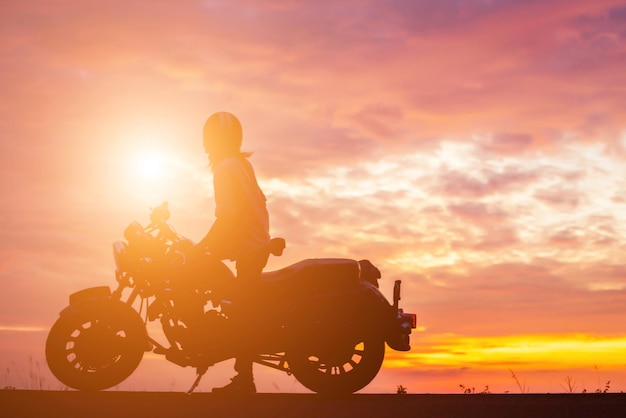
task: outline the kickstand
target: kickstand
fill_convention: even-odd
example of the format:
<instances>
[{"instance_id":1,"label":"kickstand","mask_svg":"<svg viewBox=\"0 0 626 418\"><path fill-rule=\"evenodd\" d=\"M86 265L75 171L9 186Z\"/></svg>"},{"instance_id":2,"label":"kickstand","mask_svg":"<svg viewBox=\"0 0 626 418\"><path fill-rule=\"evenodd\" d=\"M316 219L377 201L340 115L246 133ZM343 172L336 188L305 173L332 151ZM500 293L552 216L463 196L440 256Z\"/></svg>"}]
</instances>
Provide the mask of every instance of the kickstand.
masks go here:
<instances>
[{"instance_id":1,"label":"kickstand","mask_svg":"<svg viewBox=\"0 0 626 418\"><path fill-rule=\"evenodd\" d=\"M185 393L190 394L191 394L199 384L201 379L207 371L207 367L202 367L204 368L197 368L197 376L195 380L190 389Z\"/></svg>"}]
</instances>

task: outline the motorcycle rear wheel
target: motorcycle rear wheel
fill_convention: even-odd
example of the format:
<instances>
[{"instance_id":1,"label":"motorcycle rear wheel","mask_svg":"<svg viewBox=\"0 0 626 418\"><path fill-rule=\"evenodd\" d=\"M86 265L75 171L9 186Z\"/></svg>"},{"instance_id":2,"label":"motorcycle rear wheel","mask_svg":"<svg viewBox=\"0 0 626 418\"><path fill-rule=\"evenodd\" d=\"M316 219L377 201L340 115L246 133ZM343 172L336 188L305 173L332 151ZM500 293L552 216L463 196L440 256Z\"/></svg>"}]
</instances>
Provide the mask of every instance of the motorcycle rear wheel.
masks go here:
<instances>
[{"instance_id":1,"label":"motorcycle rear wheel","mask_svg":"<svg viewBox=\"0 0 626 418\"><path fill-rule=\"evenodd\" d=\"M329 395L340 395L353 393L367 386L377 375L384 359L385 347L384 339L377 336L362 338L356 344L348 344L330 353L322 354L313 348L303 348L286 353L287 361L290 370L299 382L309 389L320 394Z\"/></svg>"},{"instance_id":2,"label":"motorcycle rear wheel","mask_svg":"<svg viewBox=\"0 0 626 418\"><path fill-rule=\"evenodd\" d=\"M137 367L142 359L147 344L145 328L138 313L124 303L109 299L88 302L62 315L51 328L46 343L46 357L49 368L58 380L69 387L80 390L94 391L110 388L124 381Z\"/></svg>"}]
</instances>

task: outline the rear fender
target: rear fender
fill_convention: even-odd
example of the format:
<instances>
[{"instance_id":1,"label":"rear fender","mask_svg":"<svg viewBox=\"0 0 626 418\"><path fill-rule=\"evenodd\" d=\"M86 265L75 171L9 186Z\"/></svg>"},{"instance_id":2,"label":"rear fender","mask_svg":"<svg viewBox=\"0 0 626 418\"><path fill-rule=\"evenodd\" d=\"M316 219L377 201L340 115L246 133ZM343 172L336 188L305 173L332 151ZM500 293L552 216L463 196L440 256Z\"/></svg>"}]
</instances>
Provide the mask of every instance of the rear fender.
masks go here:
<instances>
[{"instance_id":1,"label":"rear fender","mask_svg":"<svg viewBox=\"0 0 626 418\"><path fill-rule=\"evenodd\" d=\"M388 322L391 305L375 285L364 281L355 282L350 288L340 292L330 292L322 294L314 295L300 305L301 312L306 316L322 320L326 327L340 330L348 326L359 334L366 333L384 334Z\"/></svg>"},{"instance_id":2,"label":"rear fender","mask_svg":"<svg viewBox=\"0 0 626 418\"><path fill-rule=\"evenodd\" d=\"M338 291L336 290L312 295L313 298L322 300L331 305L335 305L343 309L347 309L365 311L372 313L376 315L380 312L386 310L391 306L385 297L376 286L369 282L363 281L354 282L350 287Z\"/></svg>"}]
</instances>

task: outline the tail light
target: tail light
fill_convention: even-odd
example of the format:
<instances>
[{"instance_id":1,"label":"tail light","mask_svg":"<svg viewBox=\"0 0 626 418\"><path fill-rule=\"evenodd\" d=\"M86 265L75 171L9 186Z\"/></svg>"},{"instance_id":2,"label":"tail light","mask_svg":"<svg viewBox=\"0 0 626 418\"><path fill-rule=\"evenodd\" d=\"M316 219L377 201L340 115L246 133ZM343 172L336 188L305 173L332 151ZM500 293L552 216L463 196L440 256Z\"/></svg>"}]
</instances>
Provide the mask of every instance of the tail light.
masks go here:
<instances>
[{"instance_id":1,"label":"tail light","mask_svg":"<svg viewBox=\"0 0 626 418\"><path fill-rule=\"evenodd\" d=\"M414 329L417 328L417 319L416 314L412 313L400 313L399 316L400 322L403 328L407 329L410 325L410 329Z\"/></svg>"},{"instance_id":2,"label":"tail light","mask_svg":"<svg viewBox=\"0 0 626 418\"><path fill-rule=\"evenodd\" d=\"M416 314L410 313L406 314L403 314L404 317L410 320L411 328L413 329L417 328L417 318Z\"/></svg>"}]
</instances>

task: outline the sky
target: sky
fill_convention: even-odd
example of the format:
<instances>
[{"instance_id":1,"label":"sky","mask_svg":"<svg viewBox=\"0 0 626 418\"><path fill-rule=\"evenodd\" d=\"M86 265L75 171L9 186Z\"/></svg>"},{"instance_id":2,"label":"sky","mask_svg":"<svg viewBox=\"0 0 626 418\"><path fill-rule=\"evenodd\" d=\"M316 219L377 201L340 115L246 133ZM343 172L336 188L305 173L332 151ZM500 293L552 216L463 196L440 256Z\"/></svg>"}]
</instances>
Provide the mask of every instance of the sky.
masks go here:
<instances>
[{"instance_id":1,"label":"sky","mask_svg":"<svg viewBox=\"0 0 626 418\"><path fill-rule=\"evenodd\" d=\"M330 1L276 0L136 1L4 1L0 18L0 339L0 386L62 388L46 368L43 345L48 331L73 291L97 285L115 285L111 246L131 220L147 224L150 208L168 200L176 231L197 242L214 221L212 177L200 138L204 121L214 111L227 110L237 115L244 126L244 149L255 153L250 157L268 201L272 235L287 239L286 254L269 262L270 271L309 257L369 258L382 271L381 290L390 299L394 280L403 280L402 308L418 315L410 353L387 351L382 371L364 392L388 393L401 384L411 393L461 393L462 387L499 393L626 390L626 132L626 2L613 0L458 0ZM138 370L118 390L186 390L195 377L192 370L170 365L157 355L146 355ZM307 391L292 378L256 367L258 389L267 392ZM229 362L210 370L199 389L207 391L233 374Z\"/></svg>"}]
</instances>

